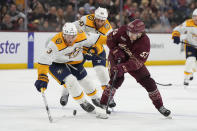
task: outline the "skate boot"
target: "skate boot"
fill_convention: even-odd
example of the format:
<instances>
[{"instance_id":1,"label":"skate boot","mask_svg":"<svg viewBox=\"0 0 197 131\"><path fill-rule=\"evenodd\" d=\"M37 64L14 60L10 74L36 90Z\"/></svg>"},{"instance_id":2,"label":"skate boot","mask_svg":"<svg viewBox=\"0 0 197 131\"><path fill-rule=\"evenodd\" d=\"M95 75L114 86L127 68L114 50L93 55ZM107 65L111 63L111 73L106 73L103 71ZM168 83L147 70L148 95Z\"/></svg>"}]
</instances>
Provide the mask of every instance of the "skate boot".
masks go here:
<instances>
[{"instance_id":1,"label":"skate boot","mask_svg":"<svg viewBox=\"0 0 197 131\"><path fill-rule=\"evenodd\" d=\"M67 105L69 96L69 94L65 94L67 95L63 95L60 99L60 104L63 106Z\"/></svg>"},{"instance_id":2,"label":"skate boot","mask_svg":"<svg viewBox=\"0 0 197 131\"><path fill-rule=\"evenodd\" d=\"M184 83L184 86L189 86L189 79L186 79L185 77L184 81L183 85Z\"/></svg>"},{"instance_id":3,"label":"skate boot","mask_svg":"<svg viewBox=\"0 0 197 131\"><path fill-rule=\"evenodd\" d=\"M112 98L109 103L109 107L112 108L113 108L117 105L116 104L113 98Z\"/></svg>"},{"instance_id":4,"label":"skate boot","mask_svg":"<svg viewBox=\"0 0 197 131\"><path fill-rule=\"evenodd\" d=\"M193 79L193 74L192 74L189 79L191 82Z\"/></svg>"},{"instance_id":5,"label":"skate boot","mask_svg":"<svg viewBox=\"0 0 197 131\"><path fill-rule=\"evenodd\" d=\"M92 99L92 102L95 106L103 108L102 107L100 103L100 99L98 98L94 99Z\"/></svg>"},{"instance_id":6,"label":"skate boot","mask_svg":"<svg viewBox=\"0 0 197 131\"><path fill-rule=\"evenodd\" d=\"M163 115L166 117L168 117L171 113L171 111L167 109L163 106L161 106L158 111Z\"/></svg>"},{"instance_id":7,"label":"skate boot","mask_svg":"<svg viewBox=\"0 0 197 131\"><path fill-rule=\"evenodd\" d=\"M184 86L189 86L189 82L193 80L193 73L191 72L186 72L185 70L184 75L184 84L183 82Z\"/></svg>"},{"instance_id":8,"label":"skate boot","mask_svg":"<svg viewBox=\"0 0 197 131\"><path fill-rule=\"evenodd\" d=\"M95 109L95 107L87 101L86 101L81 104L80 105L82 108L83 109L87 112L90 113L94 111Z\"/></svg>"}]
</instances>

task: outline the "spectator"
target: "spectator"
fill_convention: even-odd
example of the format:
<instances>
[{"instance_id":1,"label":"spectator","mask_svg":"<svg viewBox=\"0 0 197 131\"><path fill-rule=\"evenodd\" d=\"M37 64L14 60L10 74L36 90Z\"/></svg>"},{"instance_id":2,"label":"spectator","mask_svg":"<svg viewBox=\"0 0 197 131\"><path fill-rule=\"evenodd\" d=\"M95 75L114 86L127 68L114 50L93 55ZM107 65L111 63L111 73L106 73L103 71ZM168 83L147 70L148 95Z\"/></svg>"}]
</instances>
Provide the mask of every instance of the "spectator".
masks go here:
<instances>
[{"instance_id":1,"label":"spectator","mask_svg":"<svg viewBox=\"0 0 197 131\"><path fill-rule=\"evenodd\" d=\"M25 30L24 25L24 18L23 17L19 17L16 22L14 26L14 30L20 31L24 31Z\"/></svg>"},{"instance_id":2,"label":"spectator","mask_svg":"<svg viewBox=\"0 0 197 131\"><path fill-rule=\"evenodd\" d=\"M90 7L93 7L94 5L94 0L89 0L88 3L87 2L84 6L85 12L86 14L90 14Z\"/></svg>"},{"instance_id":3,"label":"spectator","mask_svg":"<svg viewBox=\"0 0 197 131\"><path fill-rule=\"evenodd\" d=\"M18 18L19 13L16 8L16 5L15 4L11 4L9 9L8 14L9 14L11 18L10 17L11 21L11 22L16 21Z\"/></svg>"},{"instance_id":4,"label":"spectator","mask_svg":"<svg viewBox=\"0 0 197 131\"><path fill-rule=\"evenodd\" d=\"M65 24L64 13L63 9L61 8L60 7L57 11L57 21L58 25L62 26L61 27Z\"/></svg>"},{"instance_id":5,"label":"spectator","mask_svg":"<svg viewBox=\"0 0 197 131\"><path fill-rule=\"evenodd\" d=\"M32 22L33 23L28 24L28 31L39 31L39 29L40 21L37 19Z\"/></svg>"},{"instance_id":6,"label":"spectator","mask_svg":"<svg viewBox=\"0 0 197 131\"><path fill-rule=\"evenodd\" d=\"M53 6L51 8L50 6L49 12L46 16L46 18L49 22L53 21L57 22L57 13L56 8L57 7Z\"/></svg>"},{"instance_id":7,"label":"spectator","mask_svg":"<svg viewBox=\"0 0 197 131\"><path fill-rule=\"evenodd\" d=\"M1 25L1 30L13 30L14 28L14 27L11 21L11 16L9 14L5 14L5 16L3 18Z\"/></svg>"},{"instance_id":8,"label":"spectator","mask_svg":"<svg viewBox=\"0 0 197 131\"><path fill-rule=\"evenodd\" d=\"M46 31L46 32L50 31L49 26L49 24L47 20L46 19L40 27L40 31Z\"/></svg>"},{"instance_id":9,"label":"spectator","mask_svg":"<svg viewBox=\"0 0 197 131\"><path fill-rule=\"evenodd\" d=\"M75 20L75 16L73 8L71 4L70 4L68 5L67 5L65 13L65 16L64 17L66 22L74 22Z\"/></svg>"},{"instance_id":10,"label":"spectator","mask_svg":"<svg viewBox=\"0 0 197 131\"><path fill-rule=\"evenodd\" d=\"M9 14L11 23L14 25L14 31L17 24L18 17L22 23L23 20L19 17L27 18L28 26L32 25L34 20L38 20L40 24L39 25L40 30L48 30L47 28L43 29L42 25L46 25L49 24L49 28L51 32L52 31L59 30L62 25L67 21L72 22L76 19L83 15L94 13L95 8L99 6L107 8L109 15L110 13L109 21L115 23L118 27L122 24L126 24L131 20L127 18L132 12L136 13L134 18L143 19L147 26L147 31L171 31L171 28L181 23L186 19L190 17L190 15L195 8L197 8L197 0L123 0L123 11L120 17L120 0L57 0L34 0L28 1L27 15L24 14L24 5L25 0L0 0L0 15L1 27L2 25L3 19L6 14ZM77 4L78 9L77 16L73 8ZM48 20L48 23L44 22Z\"/></svg>"},{"instance_id":11,"label":"spectator","mask_svg":"<svg viewBox=\"0 0 197 131\"><path fill-rule=\"evenodd\" d=\"M77 13L77 17L78 21L81 17L82 16L86 15L85 14L85 10L84 7L80 7L79 10L78 15Z\"/></svg>"}]
</instances>

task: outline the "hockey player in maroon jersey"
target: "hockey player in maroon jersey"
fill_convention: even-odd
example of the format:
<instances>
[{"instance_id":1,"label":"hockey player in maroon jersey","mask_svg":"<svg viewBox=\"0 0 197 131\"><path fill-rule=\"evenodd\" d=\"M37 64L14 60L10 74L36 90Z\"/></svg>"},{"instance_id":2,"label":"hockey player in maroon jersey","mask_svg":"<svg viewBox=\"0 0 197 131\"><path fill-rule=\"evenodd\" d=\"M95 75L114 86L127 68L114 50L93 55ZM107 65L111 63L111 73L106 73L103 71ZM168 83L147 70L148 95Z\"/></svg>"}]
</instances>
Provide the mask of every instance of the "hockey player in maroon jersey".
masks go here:
<instances>
[{"instance_id":1,"label":"hockey player in maroon jersey","mask_svg":"<svg viewBox=\"0 0 197 131\"><path fill-rule=\"evenodd\" d=\"M102 95L102 97L100 103L104 106L102 107L106 107L110 92L110 88L113 88L111 89L112 97L113 97L116 91L122 84L124 80L124 73L128 73L136 79L136 81L144 87L148 93L148 94L156 109L162 114L166 117L170 115L171 111L167 109L163 106L163 103L162 98L159 91L153 78L151 78L150 74L145 65L144 64L146 61L149 55L150 51L150 41L148 37L145 32L145 25L141 20L137 19L134 20L127 25L124 25L120 27L121 28L115 30L108 35L107 44L107 45L110 50L108 60L109 60L109 64L110 80L108 85L105 89ZM115 71L118 71L117 76L114 84L114 87L111 87ZM121 60L121 62L117 61Z\"/></svg>"}]
</instances>

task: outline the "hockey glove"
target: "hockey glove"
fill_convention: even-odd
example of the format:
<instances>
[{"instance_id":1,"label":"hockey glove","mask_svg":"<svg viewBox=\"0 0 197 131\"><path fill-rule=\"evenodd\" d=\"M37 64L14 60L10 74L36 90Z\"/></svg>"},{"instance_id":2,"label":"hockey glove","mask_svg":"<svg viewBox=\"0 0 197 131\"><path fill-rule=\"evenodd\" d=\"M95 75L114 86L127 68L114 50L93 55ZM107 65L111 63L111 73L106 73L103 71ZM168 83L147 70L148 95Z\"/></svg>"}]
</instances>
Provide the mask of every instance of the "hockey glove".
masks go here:
<instances>
[{"instance_id":1,"label":"hockey glove","mask_svg":"<svg viewBox=\"0 0 197 131\"><path fill-rule=\"evenodd\" d=\"M44 74L40 74L38 77L38 79L37 81L36 79L35 86L39 92L41 92L41 88L44 88L44 90L47 88L48 82L49 81L48 76Z\"/></svg>"},{"instance_id":2,"label":"hockey glove","mask_svg":"<svg viewBox=\"0 0 197 131\"><path fill-rule=\"evenodd\" d=\"M174 36L173 39L175 44L179 44L180 42L180 37L176 36Z\"/></svg>"},{"instance_id":3,"label":"hockey glove","mask_svg":"<svg viewBox=\"0 0 197 131\"><path fill-rule=\"evenodd\" d=\"M124 61L125 59L125 53L120 49L118 48L114 50L113 49L112 53L114 57L115 62L116 62L117 64L118 60Z\"/></svg>"},{"instance_id":4,"label":"hockey glove","mask_svg":"<svg viewBox=\"0 0 197 131\"><path fill-rule=\"evenodd\" d=\"M119 77L119 78L123 76L124 74L124 73L128 72L126 68L123 64L119 64L117 65L112 68L112 72L118 71L117 77ZM113 74L114 76L114 73Z\"/></svg>"}]
</instances>

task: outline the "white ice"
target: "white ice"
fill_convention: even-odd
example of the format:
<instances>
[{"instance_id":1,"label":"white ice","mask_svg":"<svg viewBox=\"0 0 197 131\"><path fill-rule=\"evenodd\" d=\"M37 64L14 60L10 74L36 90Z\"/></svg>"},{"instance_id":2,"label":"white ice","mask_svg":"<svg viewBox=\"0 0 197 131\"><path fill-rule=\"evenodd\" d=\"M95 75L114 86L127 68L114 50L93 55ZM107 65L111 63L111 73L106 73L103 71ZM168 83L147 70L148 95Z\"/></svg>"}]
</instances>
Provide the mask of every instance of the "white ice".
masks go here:
<instances>
[{"instance_id":1,"label":"white ice","mask_svg":"<svg viewBox=\"0 0 197 131\"><path fill-rule=\"evenodd\" d=\"M188 88L184 88L182 85L183 81L183 66L150 66L147 68L151 71L152 76L157 82L165 84L172 83L174 86L158 86L162 96L165 107L171 110L173 119L167 119L164 117L155 109L146 92L131 76L127 75L123 85L116 92L115 99L117 106L108 119L97 119L94 114L89 114L82 110L78 104L70 97L67 106L63 108L60 106L59 101L62 87L58 85L54 79L50 77L50 81L47 89L45 93L54 122L53 123L49 123L43 100L41 95L34 86L34 83L37 77L37 72L35 69L31 70L0 70L0 131L197 131L197 86L196 75ZM99 82L95 77L95 73L91 67L86 70L100 91ZM74 117L72 113L75 108L78 114Z\"/></svg>"}]
</instances>

